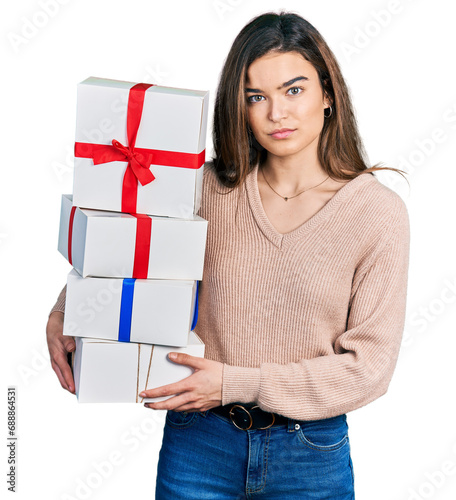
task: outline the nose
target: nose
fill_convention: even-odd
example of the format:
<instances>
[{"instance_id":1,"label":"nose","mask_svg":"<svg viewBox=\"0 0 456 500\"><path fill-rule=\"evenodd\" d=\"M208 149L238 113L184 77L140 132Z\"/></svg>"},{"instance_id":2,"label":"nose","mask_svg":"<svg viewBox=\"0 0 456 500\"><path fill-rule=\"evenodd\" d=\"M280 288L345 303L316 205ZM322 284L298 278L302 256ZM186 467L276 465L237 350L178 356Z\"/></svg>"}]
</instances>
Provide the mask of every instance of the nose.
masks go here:
<instances>
[{"instance_id":1,"label":"nose","mask_svg":"<svg viewBox=\"0 0 456 500\"><path fill-rule=\"evenodd\" d=\"M269 103L268 118L272 121L277 123L287 117L288 113L287 103L281 99L277 98L276 99L270 98Z\"/></svg>"}]
</instances>

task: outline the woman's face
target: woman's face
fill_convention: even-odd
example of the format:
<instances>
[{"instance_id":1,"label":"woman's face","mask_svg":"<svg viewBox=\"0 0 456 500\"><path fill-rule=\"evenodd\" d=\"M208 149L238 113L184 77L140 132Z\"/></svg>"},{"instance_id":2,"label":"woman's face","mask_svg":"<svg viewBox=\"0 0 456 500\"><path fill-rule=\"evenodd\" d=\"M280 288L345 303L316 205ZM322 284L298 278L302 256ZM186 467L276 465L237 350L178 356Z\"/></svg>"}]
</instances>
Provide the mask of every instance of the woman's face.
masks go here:
<instances>
[{"instance_id":1,"label":"woman's face","mask_svg":"<svg viewBox=\"0 0 456 500\"><path fill-rule=\"evenodd\" d=\"M328 106L329 102L325 101L316 69L298 52L270 52L262 57L255 60L247 69L246 94L248 118L251 129L257 141L271 154L278 157L300 157L311 150L317 151L318 139L324 123L324 108Z\"/></svg>"}]
</instances>

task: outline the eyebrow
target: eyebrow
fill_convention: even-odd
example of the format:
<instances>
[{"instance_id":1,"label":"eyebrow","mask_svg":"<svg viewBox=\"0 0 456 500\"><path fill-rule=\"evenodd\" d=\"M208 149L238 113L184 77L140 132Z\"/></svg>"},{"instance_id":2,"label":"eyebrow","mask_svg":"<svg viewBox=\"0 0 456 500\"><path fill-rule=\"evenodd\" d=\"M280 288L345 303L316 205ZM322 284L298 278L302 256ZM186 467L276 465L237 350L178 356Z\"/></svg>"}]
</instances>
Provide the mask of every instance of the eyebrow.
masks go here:
<instances>
[{"instance_id":1,"label":"eyebrow","mask_svg":"<svg viewBox=\"0 0 456 500\"><path fill-rule=\"evenodd\" d=\"M298 76L288 81L283 83L282 85L278 87L278 90L289 86L298 81L303 80L309 80L307 77L303 76ZM263 91L259 89L250 88L246 88L244 92L255 93L263 93Z\"/></svg>"}]
</instances>

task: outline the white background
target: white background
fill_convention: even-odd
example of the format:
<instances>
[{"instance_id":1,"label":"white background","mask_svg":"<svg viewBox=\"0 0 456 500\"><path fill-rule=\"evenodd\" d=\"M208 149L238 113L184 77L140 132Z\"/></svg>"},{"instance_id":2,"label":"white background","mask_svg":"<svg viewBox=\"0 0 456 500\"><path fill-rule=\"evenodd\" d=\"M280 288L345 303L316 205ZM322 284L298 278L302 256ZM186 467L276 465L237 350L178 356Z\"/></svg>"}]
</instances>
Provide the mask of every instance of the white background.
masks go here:
<instances>
[{"instance_id":1,"label":"white background","mask_svg":"<svg viewBox=\"0 0 456 500\"><path fill-rule=\"evenodd\" d=\"M47 500L153 498L156 466L164 416L138 405L78 405L75 398L62 390L50 366L45 345L45 322L71 266L56 252L60 195L72 191L72 165L77 83L89 76L147 82L210 91L212 110L219 71L235 35L253 16L268 10L293 9L311 22L321 32L336 55L349 86L371 164L381 162L409 170L410 189L397 173L381 179L403 197L409 209L412 235L406 329L398 365L387 395L348 415L358 500L380 500L455 499L456 490L455 325L456 278L454 222L455 204L456 69L454 63L454 19L447 0L344 0L307 1L223 0L155 2L151 0L21 0L2 8L1 59L3 64L0 95L2 115L0 248L2 365L5 369L0 434L4 436L1 489L6 491L6 385L18 386L18 492L14 498ZM211 152L210 132L206 146Z\"/></svg>"}]
</instances>

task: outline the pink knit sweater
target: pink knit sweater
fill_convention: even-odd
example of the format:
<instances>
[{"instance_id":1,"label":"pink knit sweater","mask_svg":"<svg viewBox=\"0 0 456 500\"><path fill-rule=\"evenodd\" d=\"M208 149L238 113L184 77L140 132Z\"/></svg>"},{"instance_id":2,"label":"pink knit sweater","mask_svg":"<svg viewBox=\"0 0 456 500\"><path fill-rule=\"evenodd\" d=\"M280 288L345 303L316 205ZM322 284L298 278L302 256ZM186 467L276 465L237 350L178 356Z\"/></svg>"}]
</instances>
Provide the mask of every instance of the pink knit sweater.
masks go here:
<instances>
[{"instance_id":1,"label":"pink knit sweater","mask_svg":"<svg viewBox=\"0 0 456 500\"><path fill-rule=\"evenodd\" d=\"M327 418L354 410L382 396L388 388L396 363L404 328L410 240L408 213L404 202L396 193L379 182L372 174L366 173L345 184L320 211L292 232L280 235L270 223L263 209L257 185L257 167L249 174L243 186L231 192L220 184L209 162L205 167L202 204L198 214L209 221L203 280L200 287L198 323L195 330L206 345L205 357L224 363L222 395L223 404L234 402L256 402L262 409L302 420ZM64 289L53 309L64 311Z\"/></svg>"}]
</instances>

